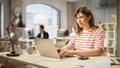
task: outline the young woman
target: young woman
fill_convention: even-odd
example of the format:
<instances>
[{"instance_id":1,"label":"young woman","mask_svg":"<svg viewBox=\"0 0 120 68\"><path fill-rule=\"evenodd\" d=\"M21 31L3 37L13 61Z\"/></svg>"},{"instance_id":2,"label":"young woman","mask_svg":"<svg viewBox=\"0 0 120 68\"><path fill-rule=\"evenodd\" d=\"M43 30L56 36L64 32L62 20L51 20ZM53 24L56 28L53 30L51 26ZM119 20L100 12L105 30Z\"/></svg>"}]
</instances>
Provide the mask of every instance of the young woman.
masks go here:
<instances>
[{"instance_id":1,"label":"young woman","mask_svg":"<svg viewBox=\"0 0 120 68\"><path fill-rule=\"evenodd\" d=\"M76 11L74 17L75 15L76 21L76 34L65 47L61 48L59 54L61 56L70 56L74 55L85 56L95 56L102 55L104 51L103 47L104 45L104 32L102 28L98 27L95 23L93 15L89 8L88 8L84 6L85 7L81 7Z\"/></svg>"}]
</instances>

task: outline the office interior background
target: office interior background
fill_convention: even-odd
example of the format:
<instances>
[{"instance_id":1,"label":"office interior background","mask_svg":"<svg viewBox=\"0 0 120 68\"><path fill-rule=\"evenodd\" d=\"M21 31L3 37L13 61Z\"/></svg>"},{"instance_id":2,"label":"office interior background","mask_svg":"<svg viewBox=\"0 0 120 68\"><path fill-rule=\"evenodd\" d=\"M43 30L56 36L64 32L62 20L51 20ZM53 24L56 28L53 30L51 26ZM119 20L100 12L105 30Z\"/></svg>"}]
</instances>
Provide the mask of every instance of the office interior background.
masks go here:
<instances>
[{"instance_id":1,"label":"office interior background","mask_svg":"<svg viewBox=\"0 0 120 68\"><path fill-rule=\"evenodd\" d=\"M72 27L76 26L75 25L75 23L74 12L81 6L86 6L90 8L93 13L93 14L95 18L95 22L99 25L101 26L102 24L102 27L106 26L108 26L104 28L107 28L112 27L116 29L113 29L112 38L114 40L110 40L110 38L107 38L105 42L108 47L109 44L115 48L114 53L115 51L115 55L120 56L120 52L119 50L120 46L119 43L120 45L119 39L120 41L120 28L119 17L120 15L119 10L120 10L119 0L0 0L0 37L4 37L7 33L6 29L11 22L11 21L15 16L15 14L20 12L21 14L23 23L22 24L26 26L22 28L19 28L18 26L18 31L21 35L21 37L25 37L28 38L28 31L32 31L31 32L34 37L39 31L39 25L42 24L45 26L45 30L50 34L50 38L53 39L59 36L60 37L64 36L63 33L64 32L67 30L68 30L70 34L72 31ZM114 16L117 17L117 22L114 22ZM114 43L108 43L108 40L112 41ZM109 33L106 34L109 36ZM110 26L109 25L110 23ZM106 31L107 33L107 30Z\"/></svg>"}]
</instances>

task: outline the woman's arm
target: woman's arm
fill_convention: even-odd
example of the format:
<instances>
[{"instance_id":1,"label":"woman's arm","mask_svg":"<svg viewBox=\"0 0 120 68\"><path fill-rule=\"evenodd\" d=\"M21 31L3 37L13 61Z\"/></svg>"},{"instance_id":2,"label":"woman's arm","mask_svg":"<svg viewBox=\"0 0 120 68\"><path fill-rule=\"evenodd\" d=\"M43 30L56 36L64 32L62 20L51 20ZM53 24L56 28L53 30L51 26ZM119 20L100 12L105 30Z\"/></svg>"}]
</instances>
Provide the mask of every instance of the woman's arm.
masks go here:
<instances>
[{"instance_id":1,"label":"woman's arm","mask_svg":"<svg viewBox=\"0 0 120 68\"><path fill-rule=\"evenodd\" d=\"M73 55L86 56L98 56L103 54L103 50L100 48L93 48L95 49L83 50L75 50L70 53Z\"/></svg>"}]
</instances>

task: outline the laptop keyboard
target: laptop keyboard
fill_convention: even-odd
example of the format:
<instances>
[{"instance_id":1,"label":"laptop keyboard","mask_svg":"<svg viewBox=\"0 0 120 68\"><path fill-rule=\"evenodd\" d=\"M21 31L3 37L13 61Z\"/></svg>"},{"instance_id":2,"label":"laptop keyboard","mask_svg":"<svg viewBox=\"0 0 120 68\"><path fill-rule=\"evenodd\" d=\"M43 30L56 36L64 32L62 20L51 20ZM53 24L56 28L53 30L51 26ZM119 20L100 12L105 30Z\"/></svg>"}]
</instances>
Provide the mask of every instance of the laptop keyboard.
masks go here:
<instances>
[{"instance_id":1,"label":"laptop keyboard","mask_svg":"<svg viewBox=\"0 0 120 68\"><path fill-rule=\"evenodd\" d=\"M116 59L119 63L120 63L120 59Z\"/></svg>"}]
</instances>

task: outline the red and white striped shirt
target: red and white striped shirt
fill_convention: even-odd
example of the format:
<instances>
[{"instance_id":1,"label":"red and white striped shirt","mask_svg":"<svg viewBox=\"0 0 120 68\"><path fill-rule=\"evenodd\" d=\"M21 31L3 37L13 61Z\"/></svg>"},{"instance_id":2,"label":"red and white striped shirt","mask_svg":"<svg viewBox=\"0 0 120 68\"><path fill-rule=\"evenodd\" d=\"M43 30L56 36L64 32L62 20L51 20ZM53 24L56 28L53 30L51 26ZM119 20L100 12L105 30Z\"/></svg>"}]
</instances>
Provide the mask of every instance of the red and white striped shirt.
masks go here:
<instances>
[{"instance_id":1,"label":"red and white striped shirt","mask_svg":"<svg viewBox=\"0 0 120 68\"><path fill-rule=\"evenodd\" d=\"M102 28L98 28L96 29L91 29L88 31L84 31L78 35L77 33L73 38L72 38L68 44L70 46L71 46L77 50L85 50L95 48L99 48L103 49L104 43L104 32Z\"/></svg>"}]
</instances>

